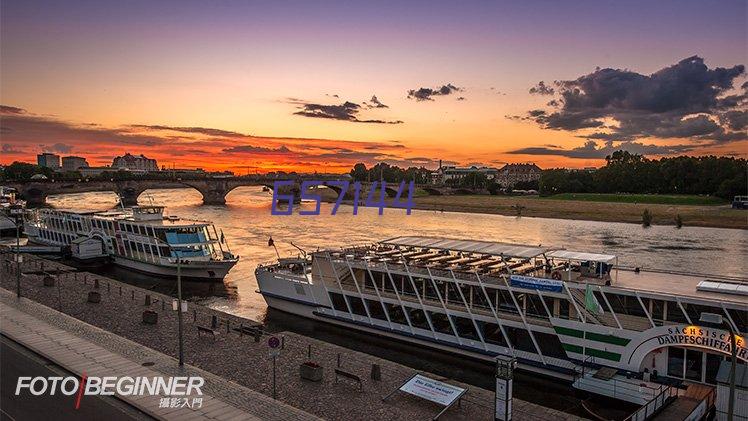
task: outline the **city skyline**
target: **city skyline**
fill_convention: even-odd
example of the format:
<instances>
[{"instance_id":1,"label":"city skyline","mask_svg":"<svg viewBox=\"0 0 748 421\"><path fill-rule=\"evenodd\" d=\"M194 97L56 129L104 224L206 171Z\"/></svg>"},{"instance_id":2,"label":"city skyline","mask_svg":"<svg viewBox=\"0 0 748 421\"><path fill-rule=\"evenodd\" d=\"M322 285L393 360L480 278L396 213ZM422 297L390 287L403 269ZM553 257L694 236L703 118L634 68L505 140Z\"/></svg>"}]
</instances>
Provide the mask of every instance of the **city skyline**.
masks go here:
<instances>
[{"instance_id":1,"label":"city skyline","mask_svg":"<svg viewBox=\"0 0 748 421\"><path fill-rule=\"evenodd\" d=\"M746 157L747 103L745 1L727 1L715 7L701 2L533 3L471 3L462 7L445 3L296 3L270 4L227 2L127 3L2 2L0 32L1 162L30 161L40 152L86 156L92 166L104 165L126 152L145 155L167 166L244 172L287 171L348 171L355 162L436 167L441 158L446 164L501 166L505 163L534 162L544 168L599 166L611 151L623 149L653 157L710 154Z\"/></svg>"}]
</instances>

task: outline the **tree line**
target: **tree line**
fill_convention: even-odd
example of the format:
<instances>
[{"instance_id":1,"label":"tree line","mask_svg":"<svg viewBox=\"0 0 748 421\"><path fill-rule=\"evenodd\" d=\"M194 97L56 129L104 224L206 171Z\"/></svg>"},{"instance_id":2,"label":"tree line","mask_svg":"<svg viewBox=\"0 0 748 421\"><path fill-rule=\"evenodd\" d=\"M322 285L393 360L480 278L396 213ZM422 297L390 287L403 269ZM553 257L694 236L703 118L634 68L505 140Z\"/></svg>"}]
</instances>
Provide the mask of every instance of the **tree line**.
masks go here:
<instances>
[{"instance_id":1,"label":"tree line","mask_svg":"<svg viewBox=\"0 0 748 421\"><path fill-rule=\"evenodd\" d=\"M682 156L669 158L650 159L638 154L632 154L626 151L617 151L606 157L606 165L594 171L561 169L544 170L539 181L539 190L541 195L548 195L560 193L622 193L645 194L683 194L712 195L731 200L734 196L748 194L748 162L744 159L729 157L703 156L699 157Z\"/></svg>"}]
</instances>

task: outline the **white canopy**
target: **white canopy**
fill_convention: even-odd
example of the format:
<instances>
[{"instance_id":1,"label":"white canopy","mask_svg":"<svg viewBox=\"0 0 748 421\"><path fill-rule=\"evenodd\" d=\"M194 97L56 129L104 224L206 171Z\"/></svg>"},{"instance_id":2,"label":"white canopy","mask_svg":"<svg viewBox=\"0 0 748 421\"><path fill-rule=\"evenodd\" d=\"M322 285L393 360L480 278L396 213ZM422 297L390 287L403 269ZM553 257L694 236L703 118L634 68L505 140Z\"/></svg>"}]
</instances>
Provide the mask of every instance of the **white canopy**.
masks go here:
<instances>
[{"instance_id":1,"label":"white canopy","mask_svg":"<svg viewBox=\"0 0 748 421\"><path fill-rule=\"evenodd\" d=\"M599 254L593 253L579 252L564 250L554 250L546 255L547 257L579 261L591 261L609 264L615 263L617 257L614 255Z\"/></svg>"},{"instance_id":2,"label":"white canopy","mask_svg":"<svg viewBox=\"0 0 748 421\"><path fill-rule=\"evenodd\" d=\"M437 237L417 236L401 236L382 241L381 244L397 246L415 247L473 253L508 257L529 258L536 257L553 249L536 246L485 241L463 240Z\"/></svg>"}]
</instances>

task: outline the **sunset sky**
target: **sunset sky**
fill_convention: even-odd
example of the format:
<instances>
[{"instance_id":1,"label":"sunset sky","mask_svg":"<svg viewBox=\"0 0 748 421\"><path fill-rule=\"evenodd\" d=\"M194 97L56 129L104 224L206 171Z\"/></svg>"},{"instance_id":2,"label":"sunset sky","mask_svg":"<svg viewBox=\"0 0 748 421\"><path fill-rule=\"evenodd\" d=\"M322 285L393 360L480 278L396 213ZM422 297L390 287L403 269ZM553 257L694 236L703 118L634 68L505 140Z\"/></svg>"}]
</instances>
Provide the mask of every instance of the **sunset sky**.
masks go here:
<instances>
[{"instance_id":1,"label":"sunset sky","mask_svg":"<svg viewBox=\"0 0 748 421\"><path fill-rule=\"evenodd\" d=\"M652 156L716 154L746 157L748 152L746 1L518 1L514 2L370 1L38 1L4 0L0 4L0 140L0 163L31 161L42 151L87 157L91 165L109 165L113 157L128 152L156 158L160 164L184 168L229 169L238 173L279 170L344 171L357 162L437 167L439 158L449 163L499 166L508 162L534 162L544 168L600 166L607 154L619 148Z\"/></svg>"}]
</instances>

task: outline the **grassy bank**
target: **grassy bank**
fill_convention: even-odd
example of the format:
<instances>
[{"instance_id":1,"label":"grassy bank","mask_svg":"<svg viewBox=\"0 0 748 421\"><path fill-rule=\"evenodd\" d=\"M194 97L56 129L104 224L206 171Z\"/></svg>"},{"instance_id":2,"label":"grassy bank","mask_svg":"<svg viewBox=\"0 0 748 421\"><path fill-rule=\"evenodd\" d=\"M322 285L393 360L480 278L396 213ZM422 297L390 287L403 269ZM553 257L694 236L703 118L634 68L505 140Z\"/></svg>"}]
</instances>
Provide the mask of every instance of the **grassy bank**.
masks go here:
<instances>
[{"instance_id":1,"label":"grassy bank","mask_svg":"<svg viewBox=\"0 0 748 421\"><path fill-rule=\"evenodd\" d=\"M571 198L524 196L457 195L453 196L426 196L418 194L414 197L415 209L442 211L509 215L514 216L518 215L518 209L522 216L613 222L641 223L644 209L650 209L653 225L675 225L675 216L680 215L684 226L696 226L743 229L748 229L748 211L731 209L729 205L699 204L671 204L666 201L675 199L658 198L653 195L635 195L640 197L645 196L649 199L648 204L641 200L600 201L575 197ZM335 194L324 194L326 200L333 201L337 198ZM687 201L700 196L688 196L679 200Z\"/></svg>"},{"instance_id":2,"label":"grassy bank","mask_svg":"<svg viewBox=\"0 0 748 421\"><path fill-rule=\"evenodd\" d=\"M546 197L546 199L557 200L568 200L598 202L629 203L656 204L681 205L724 205L730 202L714 196L688 195L670 195L648 194L609 194L587 193L564 193Z\"/></svg>"}]
</instances>

